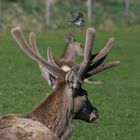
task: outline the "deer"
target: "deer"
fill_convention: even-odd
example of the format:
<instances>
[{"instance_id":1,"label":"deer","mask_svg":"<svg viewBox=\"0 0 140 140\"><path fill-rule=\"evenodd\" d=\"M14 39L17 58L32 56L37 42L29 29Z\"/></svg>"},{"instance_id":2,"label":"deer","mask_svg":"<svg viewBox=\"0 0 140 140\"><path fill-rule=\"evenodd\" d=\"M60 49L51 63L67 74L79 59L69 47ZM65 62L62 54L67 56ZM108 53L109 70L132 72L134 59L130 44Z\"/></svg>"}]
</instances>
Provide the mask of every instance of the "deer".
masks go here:
<instances>
[{"instance_id":1,"label":"deer","mask_svg":"<svg viewBox=\"0 0 140 140\"><path fill-rule=\"evenodd\" d=\"M68 34L66 34L65 37L66 44L65 45L64 51L63 51L62 55L58 56L60 57L55 57L53 58L56 64L60 67L65 71L67 71L71 69L75 64L75 60L77 56L83 56L84 52L83 45L82 47L81 43L76 40L73 36L74 35ZM45 80L47 80L49 85L53 88L54 87L54 83L53 82L49 82L53 79L54 79L53 75L52 75L46 71L48 73L46 78L46 74L44 75L42 71L42 67L44 66L40 66L40 63L39 66L41 73L41 77ZM49 47L48 49L47 53L49 51Z\"/></svg>"},{"instance_id":2,"label":"deer","mask_svg":"<svg viewBox=\"0 0 140 140\"><path fill-rule=\"evenodd\" d=\"M104 48L98 53L93 55L91 51L94 42L95 34L95 29L89 27L86 32L86 38L84 52L84 57L82 63L74 66L68 71L62 70L55 62L52 55L52 51L50 48L48 51L49 56L49 60L44 59L39 52L37 48L36 41L35 33L31 32L29 35L29 43L25 38L20 27L16 27L11 30L11 32L14 38L24 53L30 58L36 62L42 67L42 71L44 71L44 76L46 71L50 73L54 76L56 81L55 83L55 87L49 95L30 112L24 115L8 115L0 117L0 140L65 140L69 139L73 129L72 125L73 123L73 119L80 119L87 122L92 123L98 118L99 114L98 110L92 105L88 98L88 94L86 90L81 87L84 83L84 79L92 76L100 72L105 70L119 65L121 63L118 61L113 61L106 64L102 64L103 60L108 54L113 46L114 42L114 38L110 38L108 42Z\"/></svg>"},{"instance_id":3,"label":"deer","mask_svg":"<svg viewBox=\"0 0 140 140\"><path fill-rule=\"evenodd\" d=\"M84 52L83 45L81 45L81 43L74 38L71 34L66 34L65 37L66 44L63 52L61 56L57 58L54 58L55 63L65 71L67 71L75 65L75 60L77 56L83 56Z\"/></svg>"}]
</instances>

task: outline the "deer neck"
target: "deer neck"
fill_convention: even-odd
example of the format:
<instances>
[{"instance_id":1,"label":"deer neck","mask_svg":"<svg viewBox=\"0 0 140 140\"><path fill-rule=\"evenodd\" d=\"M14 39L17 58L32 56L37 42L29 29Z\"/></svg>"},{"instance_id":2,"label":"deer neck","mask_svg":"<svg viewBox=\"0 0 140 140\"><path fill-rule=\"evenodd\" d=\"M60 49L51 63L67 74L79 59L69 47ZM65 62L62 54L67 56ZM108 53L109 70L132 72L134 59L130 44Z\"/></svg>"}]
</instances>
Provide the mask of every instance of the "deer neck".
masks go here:
<instances>
[{"instance_id":1,"label":"deer neck","mask_svg":"<svg viewBox=\"0 0 140 140\"><path fill-rule=\"evenodd\" d=\"M66 45L64 52L60 58L65 60L66 61L70 61L74 63L75 61L76 54L75 51L74 47L73 47L68 44L69 45Z\"/></svg>"},{"instance_id":2,"label":"deer neck","mask_svg":"<svg viewBox=\"0 0 140 140\"><path fill-rule=\"evenodd\" d=\"M36 120L44 124L45 125L57 135L61 140L65 140L70 135L72 130L73 108L73 102L71 89L63 82L59 83L52 93L40 104L29 114L26 116L30 116L31 118Z\"/></svg>"}]
</instances>

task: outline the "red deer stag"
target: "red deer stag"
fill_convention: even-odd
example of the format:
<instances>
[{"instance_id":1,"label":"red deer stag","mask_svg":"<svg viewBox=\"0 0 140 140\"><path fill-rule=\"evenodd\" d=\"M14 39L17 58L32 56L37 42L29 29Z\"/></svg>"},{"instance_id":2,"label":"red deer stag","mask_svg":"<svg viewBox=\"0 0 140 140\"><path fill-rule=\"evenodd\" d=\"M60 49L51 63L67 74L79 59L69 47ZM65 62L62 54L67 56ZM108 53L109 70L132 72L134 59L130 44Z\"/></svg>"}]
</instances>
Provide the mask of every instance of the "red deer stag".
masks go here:
<instances>
[{"instance_id":1,"label":"red deer stag","mask_svg":"<svg viewBox=\"0 0 140 140\"><path fill-rule=\"evenodd\" d=\"M84 52L84 58L82 63L73 67L67 72L64 71L54 63L54 61L52 57L51 50L49 51L50 59L49 61L46 61L39 53L36 47L35 42L35 34L33 33L30 34L30 43L28 43L24 37L20 28L17 27L12 30L12 34L16 40L22 50L32 59L43 66L43 70L46 71L46 70L57 78L56 85L51 94L49 94L47 98L41 103L32 111L28 114L23 116L16 115L12 115L4 116L0 118L0 140L64 140L68 139L72 131L72 122L73 118L79 118L86 121L91 122L97 119L98 115L97 110L93 107L89 101L87 96L87 92L82 88L82 86L84 79L89 77L99 72L112 67L116 66L120 63L117 61L106 64L101 64L101 60L107 55L110 49L113 45L114 40L113 38L109 39L107 46L103 49L96 55L91 55L91 50L95 35L95 30L91 28L88 29L86 35L86 40ZM80 115L85 113L84 117Z\"/></svg>"}]
</instances>

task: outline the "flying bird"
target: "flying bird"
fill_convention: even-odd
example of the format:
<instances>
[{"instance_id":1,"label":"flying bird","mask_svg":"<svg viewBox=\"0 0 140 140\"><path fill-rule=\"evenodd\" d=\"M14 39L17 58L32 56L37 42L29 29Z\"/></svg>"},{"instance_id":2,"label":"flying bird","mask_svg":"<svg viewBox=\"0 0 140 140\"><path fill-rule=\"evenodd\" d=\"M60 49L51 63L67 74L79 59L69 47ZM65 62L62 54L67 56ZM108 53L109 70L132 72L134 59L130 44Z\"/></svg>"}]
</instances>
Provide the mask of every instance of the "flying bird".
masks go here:
<instances>
[{"instance_id":1,"label":"flying bird","mask_svg":"<svg viewBox=\"0 0 140 140\"><path fill-rule=\"evenodd\" d=\"M80 12L79 11L77 15L74 15L72 12L71 15L73 19L69 20L65 21L67 22L70 22L74 24L75 25L80 27L85 21L84 19L84 15Z\"/></svg>"}]
</instances>

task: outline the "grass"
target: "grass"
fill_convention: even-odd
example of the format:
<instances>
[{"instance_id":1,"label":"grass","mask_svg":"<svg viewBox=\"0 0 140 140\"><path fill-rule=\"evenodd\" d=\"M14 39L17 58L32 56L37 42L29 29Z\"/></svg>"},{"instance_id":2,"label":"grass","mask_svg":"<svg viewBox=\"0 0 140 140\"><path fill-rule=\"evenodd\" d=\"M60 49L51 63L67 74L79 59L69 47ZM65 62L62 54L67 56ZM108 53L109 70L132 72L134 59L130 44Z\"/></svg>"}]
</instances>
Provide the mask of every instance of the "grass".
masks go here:
<instances>
[{"instance_id":1,"label":"grass","mask_svg":"<svg viewBox=\"0 0 140 140\"><path fill-rule=\"evenodd\" d=\"M139 42L140 42L139 38L140 30L138 26L137 28L123 29L111 31L96 31L96 37L94 47L96 51L105 45L105 43L110 36L115 36L116 40L115 48L111 52L106 61L117 60L121 60L121 65L117 68L108 70L95 76L94 75L94 79L106 81L104 85L89 85L85 84L84 86L87 90L91 101L98 109L100 113L100 117L95 124L90 124L80 121L74 121L75 127L71 140L94 140L140 140L140 93L139 95L140 88L140 64L139 66L140 57L139 53L140 51ZM28 58L19 48L9 33L0 34L0 114L3 115L11 113L22 114L29 112L34 106L44 98L51 89L48 85L46 81L43 81L40 77L40 73L37 65ZM61 54L63 50L63 47L65 44L63 37L66 31L57 31L49 30L41 33L37 33L37 39L38 45L40 50L45 57L46 53L46 46L52 46L53 50L53 54L57 56ZM73 28L73 33L78 40L84 44L85 36L85 29L81 32Z\"/></svg>"}]
</instances>

